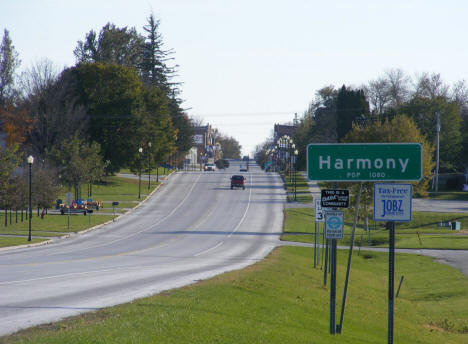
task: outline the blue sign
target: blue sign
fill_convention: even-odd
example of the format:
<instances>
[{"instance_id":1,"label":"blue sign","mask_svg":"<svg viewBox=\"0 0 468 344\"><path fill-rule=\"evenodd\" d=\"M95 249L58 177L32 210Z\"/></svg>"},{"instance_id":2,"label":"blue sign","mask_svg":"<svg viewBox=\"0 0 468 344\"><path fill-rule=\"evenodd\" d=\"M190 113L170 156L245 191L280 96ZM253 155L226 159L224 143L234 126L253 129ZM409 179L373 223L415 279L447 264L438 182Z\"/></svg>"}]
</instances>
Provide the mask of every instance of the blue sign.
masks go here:
<instances>
[{"instance_id":1,"label":"blue sign","mask_svg":"<svg viewBox=\"0 0 468 344\"><path fill-rule=\"evenodd\" d=\"M342 239L344 235L344 211L325 211L325 239Z\"/></svg>"},{"instance_id":2,"label":"blue sign","mask_svg":"<svg viewBox=\"0 0 468 344\"><path fill-rule=\"evenodd\" d=\"M407 222L411 221L412 215L412 185L410 184L374 183L374 221L390 221Z\"/></svg>"}]
</instances>

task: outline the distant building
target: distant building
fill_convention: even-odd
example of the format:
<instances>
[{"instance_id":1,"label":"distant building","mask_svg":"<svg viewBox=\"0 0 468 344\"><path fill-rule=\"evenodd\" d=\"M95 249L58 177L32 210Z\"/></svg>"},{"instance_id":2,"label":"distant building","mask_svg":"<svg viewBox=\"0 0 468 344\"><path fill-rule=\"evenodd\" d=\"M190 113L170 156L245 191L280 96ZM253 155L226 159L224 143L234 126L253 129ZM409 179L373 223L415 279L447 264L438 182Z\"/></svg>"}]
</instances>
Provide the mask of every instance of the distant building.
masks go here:
<instances>
[{"instance_id":1,"label":"distant building","mask_svg":"<svg viewBox=\"0 0 468 344\"><path fill-rule=\"evenodd\" d=\"M294 136L296 130L296 126L295 125L275 124L274 127L274 142L275 142L281 137L285 135L292 137Z\"/></svg>"},{"instance_id":2,"label":"distant building","mask_svg":"<svg viewBox=\"0 0 468 344\"><path fill-rule=\"evenodd\" d=\"M198 126L193 128L194 135L193 136L193 147L191 150L190 157L186 158L191 160L191 163L195 163L194 158L194 148L196 151L196 164L207 163L209 159L211 161L215 161L222 157L222 153L221 149L220 144L215 142L212 133L212 129L210 124L208 124L204 126Z\"/></svg>"}]
</instances>

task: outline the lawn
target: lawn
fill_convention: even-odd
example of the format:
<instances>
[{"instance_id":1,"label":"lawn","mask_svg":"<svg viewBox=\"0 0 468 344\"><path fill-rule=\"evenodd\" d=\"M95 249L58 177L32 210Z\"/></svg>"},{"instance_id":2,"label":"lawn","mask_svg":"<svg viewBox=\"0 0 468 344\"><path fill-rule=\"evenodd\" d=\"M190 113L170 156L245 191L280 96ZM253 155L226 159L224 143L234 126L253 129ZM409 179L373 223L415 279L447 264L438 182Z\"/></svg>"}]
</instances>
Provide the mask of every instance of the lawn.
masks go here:
<instances>
[{"instance_id":1,"label":"lawn","mask_svg":"<svg viewBox=\"0 0 468 344\"><path fill-rule=\"evenodd\" d=\"M117 215L121 214L126 212L128 208L132 208L138 204L138 193L139 189L138 180L129 179L114 176L106 178L106 183L97 185L93 185L93 194L92 198L96 200L103 200L104 207L90 215L74 214L69 217L65 215L56 215L48 214L43 219L37 215L37 210L33 210L33 216L31 219L31 229L33 242L39 242L48 240L53 237L62 236L72 232L78 232L110 220L114 217L113 212L112 201L119 201L119 205L115 209ZM18 213L18 221L16 217L16 213L12 212L12 220L10 225L10 213L7 214L7 226L4 225L5 213L0 211L0 247L20 245L26 244L29 228L29 223L24 214L21 222L21 213ZM147 184L143 183L140 191L142 200L146 198L156 187L156 183L152 183L150 191L148 189ZM58 197L66 200L65 193L71 191L64 189ZM82 189L82 195L86 195L87 187L85 184Z\"/></svg>"},{"instance_id":2,"label":"lawn","mask_svg":"<svg viewBox=\"0 0 468 344\"><path fill-rule=\"evenodd\" d=\"M421 248L444 249L468 249L468 233L465 232L468 228L468 214L413 212L413 220L409 222L396 223L396 234L395 239L397 248ZM315 220L313 208L291 208L285 210L285 215L284 234L281 240L292 241L297 241L310 243L314 242ZM376 223L369 221L371 231L364 231L362 221L358 223L356 231L355 244L360 244L381 247L388 247L388 232L385 228L383 223ZM345 238L338 241L338 245L348 245L353 222L353 216L349 213L345 213ZM437 222L448 222L453 220L461 221L463 231L454 231L437 227ZM318 230L321 238L323 231L323 222Z\"/></svg>"},{"instance_id":3,"label":"lawn","mask_svg":"<svg viewBox=\"0 0 468 344\"><path fill-rule=\"evenodd\" d=\"M230 272L196 284L125 304L70 318L60 322L36 327L0 339L2 343L150 343L180 344L231 343L239 344L248 343L315 343L319 344L336 343L386 343L387 334L387 255L383 253L366 253L354 258L352 267L342 334L333 336L329 334L329 286L323 286L323 271L313 268L312 249L300 247L282 247L274 251L267 259L243 270ZM395 316L394 337L395 343L447 344L466 343L468 339L468 279L452 267L432 262L430 258L413 255L396 255L396 277L405 276L399 296L395 302ZM339 318L347 253L341 250L338 254L337 291L337 323Z\"/></svg>"},{"instance_id":4,"label":"lawn","mask_svg":"<svg viewBox=\"0 0 468 344\"><path fill-rule=\"evenodd\" d=\"M285 182L287 193L287 197L289 201L293 201L304 203L309 203L313 202L313 198L310 193L307 181L298 170L297 172L292 171L290 177L287 173L286 176L283 171L281 174ZM293 195L296 194L296 197Z\"/></svg>"}]
</instances>

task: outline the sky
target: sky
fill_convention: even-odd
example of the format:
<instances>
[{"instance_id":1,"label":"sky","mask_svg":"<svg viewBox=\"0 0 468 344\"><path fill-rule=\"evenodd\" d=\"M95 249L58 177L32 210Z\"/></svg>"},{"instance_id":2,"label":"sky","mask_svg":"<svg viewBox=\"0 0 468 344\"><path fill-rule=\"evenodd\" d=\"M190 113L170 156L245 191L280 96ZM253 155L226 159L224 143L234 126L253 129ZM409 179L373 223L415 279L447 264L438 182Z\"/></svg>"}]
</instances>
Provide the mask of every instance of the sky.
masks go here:
<instances>
[{"instance_id":1,"label":"sky","mask_svg":"<svg viewBox=\"0 0 468 344\"><path fill-rule=\"evenodd\" d=\"M242 146L243 155L249 154L272 134L274 124L291 122L296 112L300 118L320 88L330 85L340 88L343 84L357 87L381 76L390 69L400 68L412 77L424 72L439 73L448 85L468 78L468 19L468 1L460 0L328 0L238 0L234 1L220 0L93 0L0 0L0 29L7 29L22 62L20 72L47 57L59 69L72 66L76 63L73 53L78 40L84 40L86 33L92 29L98 32L109 22L121 27L135 27L141 35L147 18L152 12L160 22L160 31L167 49L175 49L174 59L179 66L178 81L183 82L181 98L188 114L217 128L224 134L235 137Z\"/></svg>"}]
</instances>

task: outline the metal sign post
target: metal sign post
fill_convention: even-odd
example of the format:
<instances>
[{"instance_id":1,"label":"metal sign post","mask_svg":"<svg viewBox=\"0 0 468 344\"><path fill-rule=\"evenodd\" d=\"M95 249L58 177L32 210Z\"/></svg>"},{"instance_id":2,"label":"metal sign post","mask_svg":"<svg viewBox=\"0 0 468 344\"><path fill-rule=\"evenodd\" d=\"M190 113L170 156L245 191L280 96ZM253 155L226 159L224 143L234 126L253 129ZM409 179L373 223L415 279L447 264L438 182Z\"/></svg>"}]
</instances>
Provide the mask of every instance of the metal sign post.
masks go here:
<instances>
[{"instance_id":1,"label":"metal sign post","mask_svg":"<svg viewBox=\"0 0 468 344\"><path fill-rule=\"evenodd\" d=\"M330 265L331 270L331 274L330 281L331 279L330 292L330 334L335 334L336 330L336 314L335 310L336 306L336 277L337 255L337 239L342 239L344 235L344 211L326 211L325 216L325 234L326 238L331 240Z\"/></svg>"},{"instance_id":2,"label":"metal sign post","mask_svg":"<svg viewBox=\"0 0 468 344\"><path fill-rule=\"evenodd\" d=\"M374 186L374 221L389 221L389 260L388 283L388 344L393 344L394 320L394 276L395 254L395 221L406 222L411 221L412 213L412 184L394 184L376 183Z\"/></svg>"},{"instance_id":3,"label":"metal sign post","mask_svg":"<svg viewBox=\"0 0 468 344\"><path fill-rule=\"evenodd\" d=\"M319 231L320 227L320 223L325 221L324 214L324 210L321 205L321 200L319 199L315 199L315 222L314 243L314 268L316 268L317 261L319 260L318 255L319 257L319 251L317 243L317 226Z\"/></svg>"}]
</instances>

